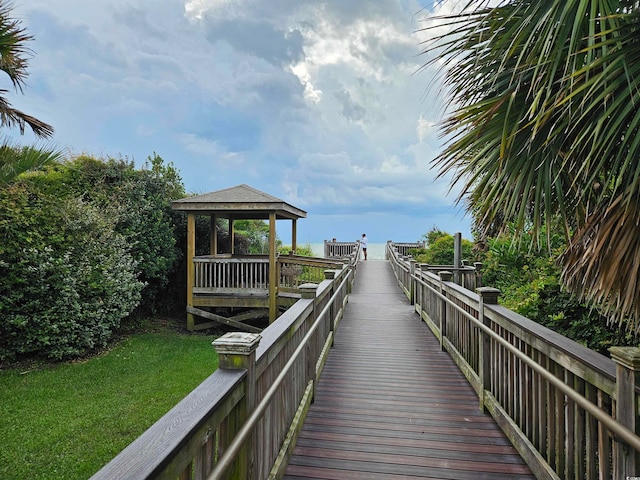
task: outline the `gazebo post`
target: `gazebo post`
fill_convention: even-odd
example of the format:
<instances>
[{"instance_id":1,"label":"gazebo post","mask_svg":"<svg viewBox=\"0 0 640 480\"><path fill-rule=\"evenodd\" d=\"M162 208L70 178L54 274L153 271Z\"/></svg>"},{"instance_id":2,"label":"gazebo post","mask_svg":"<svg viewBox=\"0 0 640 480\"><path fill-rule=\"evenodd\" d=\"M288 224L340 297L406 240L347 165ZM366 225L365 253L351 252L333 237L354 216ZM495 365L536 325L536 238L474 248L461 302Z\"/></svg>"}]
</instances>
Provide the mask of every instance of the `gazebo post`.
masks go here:
<instances>
[{"instance_id":1,"label":"gazebo post","mask_svg":"<svg viewBox=\"0 0 640 480\"><path fill-rule=\"evenodd\" d=\"M217 256L217 240L218 242L216 225L217 221L217 216L213 213L210 217L210 255Z\"/></svg>"},{"instance_id":2,"label":"gazebo post","mask_svg":"<svg viewBox=\"0 0 640 480\"><path fill-rule=\"evenodd\" d=\"M275 322L277 311L277 275L276 252L276 212L270 212L269 215L269 323Z\"/></svg>"},{"instance_id":3,"label":"gazebo post","mask_svg":"<svg viewBox=\"0 0 640 480\"><path fill-rule=\"evenodd\" d=\"M297 221L296 219L292 219L292 252L296 252L297 250Z\"/></svg>"},{"instance_id":4,"label":"gazebo post","mask_svg":"<svg viewBox=\"0 0 640 480\"><path fill-rule=\"evenodd\" d=\"M195 277L194 266L194 259L196 250L195 245L196 230L195 215L194 213L188 213L187 216L187 307L193 307L193 290ZM193 314L187 312L187 327L188 331L193 331L195 327L195 320Z\"/></svg>"},{"instance_id":5,"label":"gazebo post","mask_svg":"<svg viewBox=\"0 0 640 480\"><path fill-rule=\"evenodd\" d=\"M235 251L234 232L234 216L230 214L229 219L229 224L228 228L230 239L230 254L233 255Z\"/></svg>"}]
</instances>

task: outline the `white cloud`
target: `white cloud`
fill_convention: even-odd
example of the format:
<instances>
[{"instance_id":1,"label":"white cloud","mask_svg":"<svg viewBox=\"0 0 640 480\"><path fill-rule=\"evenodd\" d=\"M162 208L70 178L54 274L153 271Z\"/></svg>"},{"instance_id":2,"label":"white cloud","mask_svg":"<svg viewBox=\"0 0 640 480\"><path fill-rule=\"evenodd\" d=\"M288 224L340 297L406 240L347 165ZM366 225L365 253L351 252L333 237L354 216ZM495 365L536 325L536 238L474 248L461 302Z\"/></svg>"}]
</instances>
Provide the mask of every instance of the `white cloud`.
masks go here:
<instances>
[{"instance_id":1,"label":"white cloud","mask_svg":"<svg viewBox=\"0 0 640 480\"><path fill-rule=\"evenodd\" d=\"M435 126L435 122L425 119L421 114L418 120L416 129L419 142L423 142L432 132Z\"/></svg>"},{"instance_id":2,"label":"white cloud","mask_svg":"<svg viewBox=\"0 0 640 480\"><path fill-rule=\"evenodd\" d=\"M445 197L447 186L444 181L433 182L436 173L428 168L440 147L436 135L443 102L431 71L415 73L427 59L418 55L424 34L415 31L422 25L415 13L422 9L417 0L269 0L92 0L55 0L31 0L15 8L36 40L26 95L15 100L14 106L53 124L57 133L55 141L74 150L126 155L141 160L154 151L179 168L188 190L203 192L245 183L314 211L314 215L383 212L423 213L431 209L449 209L454 196ZM442 12L453 9L459 1L437 2Z\"/></svg>"}]
</instances>

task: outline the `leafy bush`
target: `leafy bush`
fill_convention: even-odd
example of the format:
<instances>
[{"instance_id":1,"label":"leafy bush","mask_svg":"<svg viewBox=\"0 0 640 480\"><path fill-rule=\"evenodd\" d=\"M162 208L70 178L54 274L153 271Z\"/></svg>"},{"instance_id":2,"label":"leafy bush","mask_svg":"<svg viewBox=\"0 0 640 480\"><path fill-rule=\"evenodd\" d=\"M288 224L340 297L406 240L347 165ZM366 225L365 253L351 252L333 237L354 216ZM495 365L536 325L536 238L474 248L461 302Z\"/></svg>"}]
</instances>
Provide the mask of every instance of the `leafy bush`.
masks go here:
<instances>
[{"instance_id":1,"label":"leafy bush","mask_svg":"<svg viewBox=\"0 0 640 480\"><path fill-rule=\"evenodd\" d=\"M79 157L64 166L73 182L75 193L105 211L115 219L115 230L127 240L130 252L137 264L140 279L145 284L138 313L138 317L156 313L169 296L166 290L171 272L175 267L179 254L174 233L175 216L169 201L184 197L184 190L179 175L171 164L165 165L163 159L154 153L148 160L144 169L136 169L133 163L123 159L110 159L103 161L84 156Z\"/></svg>"},{"instance_id":2,"label":"leafy bush","mask_svg":"<svg viewBox=\"0 0 640 480\"><path fill-rule=\"evenodd\" d=\"M415 260L421 263L426 263L432 265L453 265L454 261L454 251L455 239L453 235L443 232L435 227L431 231L425 235L427 242L427 249L417 249L410 252ZM472 242L462 238L462 260L473 260Z\"/></svg>"},{"instance_id":3,"label":"leafy bush","mask_svg":"<svg viewBox=\"0 0 640 480\"><path fill-rule=\"evenodd\" d=\"M312 248L310 244L296 246L295 255L306 256L310 257L313 256L313 252ZM279 244L281 245L277 245L277 250L279 254L284 255L289 255L291 251L291 246L283 245Z\"/></svg>"},{"instance_id":4,"label":"leafy bush","mask_svg":"<svg viewBox=\"0 0 640 480\"><path fill-rule=\"evenodd\" d=\"M23 355L36 355L57 359L81 355L106 343L124 319L141 318L154 313L164 306L176 304L172 298L184 289L171 288L169 281L178 265L180 251L176 248L175 225L178 215L170 209L170 200L185 196L178 172L154 153L143 169L136 169L133 163L124 159L104 160L83 156L61 163L49 163L39 171L24 173L0 188L0 259L0 316L3 321L0 327L0 359L4 360Z\"/></svg>"},{"instance_id":5,"label":"leafy bush","mask_svg":"<svg viewBox=\"0 0 640 480\"><path fill-rule=\"evenodd\" d=\"M487 240L488 248L483 257L483 284L497 288L501 291L500 304L569 338L605 355L609 346L616 345L631 345L635 341L630 335L607 325L607 319L594 308L579 302L567 292L563 290L560 281L560 268L555 260L564 249L564 241L562 237L553 235L548 239L543 236L538 248L531 247L535 244L532 238L524 237L521 243L515 243L511 234Z\"/></svg>"},{"instance_id":6,"label":"leafy bush","mask_svg":"<svg viewBox=\"0 0 640 480\"><path fill-rule=\"evenodd\" d=\"M163 159L155 154L147 159L145 168L137 169L134 164L126 159L98 159L83 155L66 162L53 165L43 173L26 176L33 188L54 198L80 198L99 209L113 220L113 229L125 238L130 253L136 262L139 278L145 285L136 316L141 317L157 313L160 309L169 310L172 296L167 290L172 272L176 268L179 255L174 229L176 217L170 206L170 201L184 196L184 190L179 175L171 164L165 165Z\"/></svg>"},{"instance_id":7,"label":"leafy bush","mask_svg":"<svg viewBox=\"0 0 640 480\"><path fill-rule=\"evenodd\" d=\"M143 284L137 279L135 262L127 250L126 240L114 231L111 219L93 206L75 198L52 199L45 194L28 188L24 183L0 190L0 259L0 330L0 361L12 360L20 356L41 356L55 360L81 355L96 348L105 346L120 323L138 304Z\"/></svg>"}]
</instances>

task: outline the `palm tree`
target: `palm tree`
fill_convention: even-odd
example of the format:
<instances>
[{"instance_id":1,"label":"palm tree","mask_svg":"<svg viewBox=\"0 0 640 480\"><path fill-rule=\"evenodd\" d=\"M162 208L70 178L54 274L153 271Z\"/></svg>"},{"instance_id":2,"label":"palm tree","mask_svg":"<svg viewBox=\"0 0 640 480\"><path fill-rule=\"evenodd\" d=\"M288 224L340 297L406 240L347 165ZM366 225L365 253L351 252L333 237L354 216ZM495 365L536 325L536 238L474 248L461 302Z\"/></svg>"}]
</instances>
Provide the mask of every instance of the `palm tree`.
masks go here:
<instances>
[{"instance_id":1,"label":"palm tree","mask_svg":"<svg viewBox=\"0 0 640 480\"><path fill-rule=\"evenodd\" d=\"M423 51L437 54L435 61L445 60L444 84L451 94L450 110L442 126L442 134L450 139L446 148L432 163L441 174L454 173L453 183L462 187L461 201L473 212L475 225L480 235L514 223L520 231L531 230L537 235L559 220L569 245L561 259L564 284L582 299L597 303L612 321L640 333L640 60L640 8L636 0L503 0L498 7L490 7L488 0L470 1L463 12L440 18L451 28Z\"/></svg>"},{"instance_id":2,"label":"palm tree","mask_svg":"<svg viewBox=\"0 0 640 480\"><path fill-rule=\"evenodd\" d=\"M32 52L26 45L27 42L33 39L20 25L20 21L10 18L12 5L4 0L0 0L0 70L8 75L15 90L22 93L27 75L27 60ZM45 138L53 134L53 128L49 125L12 107L6 98L8 90L0 88L0 126L18 127L23 135L27 124L37 136Z\"/></svg>"},{"instance_id":3,"label":"palm tree","mask_svg":"<svg viewBox=\"0 0 640 480\"><path fill-rule=\"evenodd\" d=\"M22 147L17 145L14 146L4 141L0 146L0 188L16 179L23 172L38 170L47 165L61 161L63 158L63 153L59 150L49 148L30 146L26 146Z\"/></svg>"}]
</instances>

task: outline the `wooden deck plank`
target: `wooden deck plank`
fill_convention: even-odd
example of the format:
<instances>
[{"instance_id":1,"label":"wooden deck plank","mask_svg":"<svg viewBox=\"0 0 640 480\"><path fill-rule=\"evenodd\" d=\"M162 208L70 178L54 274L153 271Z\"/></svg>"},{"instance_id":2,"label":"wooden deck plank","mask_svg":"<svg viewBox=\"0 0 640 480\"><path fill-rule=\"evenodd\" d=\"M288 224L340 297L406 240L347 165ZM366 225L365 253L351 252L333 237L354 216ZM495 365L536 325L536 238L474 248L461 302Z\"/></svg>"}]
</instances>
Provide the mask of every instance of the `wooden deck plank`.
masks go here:
<instances>
[{"instance_id":1,"label":"wooden deck plank","mask_svg":"<svg viewBox=\"0 0 640 480\"><path fill-rule=\"evenodd\" d=\"M420 319L399 289L389 265L383 261L368 261L360 264L356 283L316 390L316 398L309 411L284 477L288 480L306 479L375 480L418 479L531 479L535 478L490 415L480 412L476 394L446 352L441 352L438 341Z\"/></svg>"}]
</instances>

